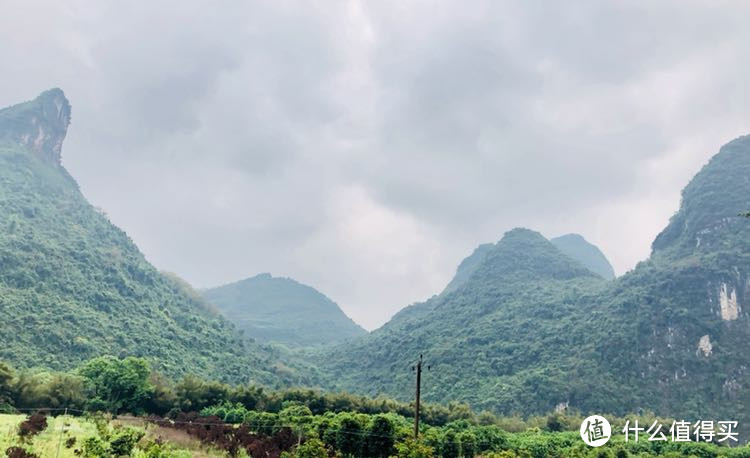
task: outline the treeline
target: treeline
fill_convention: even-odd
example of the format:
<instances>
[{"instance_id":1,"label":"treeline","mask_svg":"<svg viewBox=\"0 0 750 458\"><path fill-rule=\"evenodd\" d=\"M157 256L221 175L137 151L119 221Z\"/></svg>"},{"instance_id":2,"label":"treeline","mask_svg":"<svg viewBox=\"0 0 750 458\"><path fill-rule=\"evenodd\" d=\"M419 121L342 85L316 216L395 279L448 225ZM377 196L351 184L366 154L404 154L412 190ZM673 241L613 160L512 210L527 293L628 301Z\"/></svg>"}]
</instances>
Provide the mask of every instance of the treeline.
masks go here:
<instances>
[{"instance_id":1,"label":"treeline","mask_svg":"<svg viewBox=\"0 0 750 458\"><path fill-rule=\"evenodd\" d=\"M750 449L744 447L731 449L710 443L625 442L617 433L626 419L608 417L613 425L613 439L603 447L594 449L584 445L577 432L583 418L579 415L558 413L522 419L518 417L500 418L488 413L475 414L465 405L425 406L419 440L414 440L411 405L387 399L371 399L345 394L328 394L310 390L267 391L257 386L233 386L188 376L174 383L151 371L146 360L132 357L122 359L107 356L91 359L69 373L16 371L0 363L0 410L28 413L36 409L77 414L99 412L115 415L131 413L161 427L180 429L211 447L222 449L231 456L255 456L292 458L337 457L469 458L479 456L496 458L565 456L596 457L702 456L707 458L725 456L750 458ZM127 438L129 447L136 447L138 435L130 431L116 431L90 438L82 445L83 456L106 456L95 450L114 450ZM142 450L162 449L158 444L146 444ZM654 419L641 414L642 424Z\"/></svg>"},{"instance_id":2,"label":"treeline","mask_svg":"<svg viewBox=\"0 0 750 458\"><path fill-rule=\"evenodd\" d=\"M110 356L104 356L89 360L72 372L51 372L17 371L0 361L0 408L34 409L39 408L51 409L66 408L89 411L103 411L115 414L130 413L135 415L150 414L172 417L180 412L197 412L209 407L227 403L240 405L249 410L279 413L288 402L307 406L313 414L318 415L328 412L353 412L367 414L392 413L407 417L413 416L414 409L411 404L384 398L370 398L344 393L326 393L310 389L292 389L271 391L255 385L233 386L216 381L207 381L189 375L175 382L156 372L151 371L147 362L141 358L130 357L121 359ZM468 405L452 403L448 405L422 404L421 417L426 424L441 426L455 420L467 420L473 423L492 424L498 420L495 416L487 412L476 415Z\"/></svg>"}]
</instances>

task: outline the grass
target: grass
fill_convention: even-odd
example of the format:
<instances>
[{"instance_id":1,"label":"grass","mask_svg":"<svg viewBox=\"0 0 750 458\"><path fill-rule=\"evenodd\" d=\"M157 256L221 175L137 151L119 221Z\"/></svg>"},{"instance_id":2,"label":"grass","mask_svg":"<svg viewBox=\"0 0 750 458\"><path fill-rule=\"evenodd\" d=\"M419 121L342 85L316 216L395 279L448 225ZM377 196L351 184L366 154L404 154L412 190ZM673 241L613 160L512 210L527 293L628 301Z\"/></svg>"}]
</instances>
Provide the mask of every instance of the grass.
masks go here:
<instances>
[{"instance_id":1,"label":"grass","mask_svg":"<svg viewBox=\"0 0 750 458\"><path fill-rule=\"evenodd\" d=\"M4 453L6 449L12 446L20 446L42 457L76 458L74 451L84 439L97 434L95 425L81 418L63 415L56 417L47 417L48 426L45 430L35 436L29 441L24 443L18 436L18 425L27 417L23 415L18 415L2 414L0 418L0 453ZM74 446L66 448L66 442L71 436L77 438Z\"/></svg>"},{"instance_id":2,"label":"grass","mask_svg":"<svg viewBox=\"0 0 750 458\"><path fill-rule=\"evenodd\" d=\"M0 414L0 456L5 456L5 450L13 446L20 446L42 458L78 458L74 451L80 448L83 441L89 437L98 436L98 432L94 422L82 417L63 415L56 417L47 417L48 427L25 443L18 435L18 425L27 418L24 414ZM171 445L170 458L188 458L193 457L206 458L227 456L224 452L208 449L202 446L199 441L180 431L149 424L140 419L125 417L110 421L110 426L125 426L133 428L145 429L146 435L141 443L145 443L159 439ZM133 456L137 458L146 455L142 452L135 450ZM76 438L73 446L67 447L66 443L71 438Z\"/></svg>"}]
</instances>

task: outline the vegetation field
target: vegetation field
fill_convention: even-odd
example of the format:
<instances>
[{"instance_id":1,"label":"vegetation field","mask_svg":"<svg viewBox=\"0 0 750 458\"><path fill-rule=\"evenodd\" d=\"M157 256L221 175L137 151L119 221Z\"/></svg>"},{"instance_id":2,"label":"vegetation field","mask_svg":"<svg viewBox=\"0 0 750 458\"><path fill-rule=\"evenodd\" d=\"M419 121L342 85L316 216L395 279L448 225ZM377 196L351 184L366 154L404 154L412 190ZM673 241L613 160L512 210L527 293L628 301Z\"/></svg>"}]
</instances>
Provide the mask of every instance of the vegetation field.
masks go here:
<instances>
[{"instance_id":1,"label":"vegetation field","mask_svg":"<svg viewBox=\"0 0 750 458\"><path fill-rule=\"evenodd\" d=\"M537 417L526 421L508 418L499 421L509 432L497 425L477 425L467 421L456 421L442 427L424 427L420 441L413 441L408 419L392 414L369 415L346 412L338 414L312 415L308 408L296 405L284 409L278 414L248 411L239 405L225 405L206 409L199 415L179 415L174 419L125 416L117 418L95 416L0 414L0 449L10 458L54 457L59 458L129 457L142 458L243 457L316 458L336 457L459 458L467 457L502 458L586 457L608 458L635 457L645 458L655 456L709 458L719 457L740 458L750 457L750 448L743 446L728 447L716 444L700 443L651 442L643 438L638 442L627 442L613 430L613 438L601 448L587 447L573 429L580 419L572 416Z\"/></svg>"}]
</instances>

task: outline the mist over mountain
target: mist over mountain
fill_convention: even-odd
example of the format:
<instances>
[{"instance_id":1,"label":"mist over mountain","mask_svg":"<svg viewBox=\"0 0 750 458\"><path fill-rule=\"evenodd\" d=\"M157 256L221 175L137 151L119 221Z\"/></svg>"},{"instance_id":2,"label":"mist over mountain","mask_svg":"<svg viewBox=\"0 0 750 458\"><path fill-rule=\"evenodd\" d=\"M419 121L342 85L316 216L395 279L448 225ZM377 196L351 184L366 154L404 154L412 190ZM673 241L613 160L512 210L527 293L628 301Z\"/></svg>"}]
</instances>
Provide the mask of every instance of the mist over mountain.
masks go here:
<instances>
[{"instance_id":1,"label":"mist over mountain","mask_svg":"<svg viewBox=\"0 0 750 458\"><path fill-rule=\"evenodd\" d=\"M271 384L279 382L269 362L271 355L268 351L244 340L228 321L218 315L185 283L174 277L163 275L148 263L129 237L86 201L74 180L61 165L61 149L71 117L71 106L60 89L51 89L33 100L0 110L0 273L0 320L3 337L0 359L21 367L41 367L55 369L70 369L82 361L99 355L140 356L147 358L157 370L174 377L189 373L230 381L254 381Z\"/></svg>"},{"instance_id":2,"label":"mist over mountain","mask_svg":"<svg viewBox=\"0 0 750 458\"><path fill-rule=\"evenodd\" d=\"M587 378L579 378L580 369L591 375L597 372L597 367L575 369L580 358L593 358L594 348L586 345L569 354L559 351L577 339L569 332L575 321L586 314L581 310L589 295L602 289L606 283L603 279L563 253L537 232L520 228L507 232L498 243L481 247L482 257L464 283L424 302L408 307L384 326L361 339L322 356L321 363L324 370L329 367L333 382L342 388L355 390L363 387L370 396L381 393L409 398L413 381L408 366L413 357L423 352L432 366L432 372L425 376L425 397L436 401L455 400L469 402L476 408L503 411L533 412L549 410L549 401L529 390L529 383L555 382L548 387L559 390L568 385L583 383L582 391L589 388Z\"/></svg>"},{"instance_id":3,"label":"mist over mountain","mask_svg":"<svg viewBox=\"0 0 750 458\"><path fill-rule=\"evenodd\" d=\"M611 267L601 251L576 234L548 240L536 231L520 228L509 231L497 243L481 245L458 266L455 277L440 295L402 309L384 326L368 335L324 295L293 280L262 275L206 291L203 298L181 279L155 271L128 237L85 200L60 161L61 148L70 120L70 106L61 90L49 90L32 101L0 110L0 227L0 316L6 335L0 358L22 367L69 369L85 359L104 354L144 356L160 371L174 377L191 373L228 381L253 381L271 385L291 383L407 399L412 397L411 361L422 353L433 368L424 378L424 399L435 402L462 401L494 412L531 414L566 408L622 414L643 409L684 418L727 416L744 421L747 417L750 357L745 350L750 333L746 303L750 297L750 223L741 214L750 207L750 136L738 138L721 148L684 189L679 210L653 242L651 257L623 276L611 280ZM304 352L276 351L252 341L279 343Z\"/></svg>"},{"instance_id":4,"label":"mist over mountain","mask_svg":"<svg viewBox=\"0 0 750 458\"><path fill-rule=\"evenodd\" d=\"M248 336L260 341L281 343L291 347L306 347L334 343L366 334L366 331L346 316L336 303L310 286L301 284L289 278L274 277L266 273L254 277L204 291L203 296L225 316Z\"/></svg>"},{"instance_id":5,"label":"mist over mountain","mask_svg":"<svg viewBox=\"0 0 750 458\"><path fill-rule=\"evenodd\" d=\"M578 261L590 270L606 279L611 279L615 278L614 270L609 262L599 248L585 240L580 234L567 234L562 236L550 239L550 242L553 244L567 255Z\"/></svg>"},{"instance_id":6,"label":"mist over mountain","mask_svg":"<svg viewBox=\"0 0 750 458\"><path fill-rule=\"evenodd\" d=\"M574 259L593 272L606 279L614 278L614 270L600 249L587 241L580 234L568 234L550 240L550 242L565 254ZM494 245L489 243L480 245L466 258L460 263L452 280L446 287L444 292L453 291L466 282L481 264L492 250Z\"/></svg>"},{"instance_id":7,"label":"mist over mountain","mask_svg":"<svg viewBox=\"0 0 750 458\"><path fill-rule=\"evenodd\" d=\"M496 245L482 245L459 267L456 278L444 292L424 302L407 307L384 326L355 343L323 353L319 361L331 386L373 394L384 393L404 399L410 398L413 381L408 366L421 352L434 368L425 378L424 397L433 401L466 401L476 408L505 413L533 414L571 407L587 412L625 413L644 409L684 418L728 416L743 419L750 379L750 357L745 350L750 333L746 303L750 294L750 222L739 215L750 206L750 135L727 144L684 188L680 208L654 242L652 256L622 277L605 282L605 258L576 236L550 241L527 229L510 230Z\"/></svg>"}]
</instances>

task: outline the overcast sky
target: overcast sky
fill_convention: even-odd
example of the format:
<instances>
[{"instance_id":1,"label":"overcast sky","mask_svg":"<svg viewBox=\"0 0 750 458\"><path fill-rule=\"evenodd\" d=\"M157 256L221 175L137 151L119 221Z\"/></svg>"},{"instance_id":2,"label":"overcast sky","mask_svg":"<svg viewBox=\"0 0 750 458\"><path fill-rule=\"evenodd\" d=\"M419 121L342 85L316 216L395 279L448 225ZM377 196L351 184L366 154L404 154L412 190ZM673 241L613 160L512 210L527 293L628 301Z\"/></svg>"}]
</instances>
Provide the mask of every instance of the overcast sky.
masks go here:
<instances>
[{"instance_id":1,"label":"overcast sky","mask_svg":"<svg viewBox=\"0 0 750 458\"><path fill-rule=\"evenodd\" d=\"M377 327L404 306L439 292L451 278L458 263L480 243L498 240L506 230L523 225L550 237L576 231L601 248L621 275L649 255L650 243L679 205L679 191L723 143L750 131L750 1L527 1L456 1L204 2L177 0L170 2L3 1L0 17L0 106L28 100L49 87L61 87L74 106L62 160L89 199L125 230L158 268L173 271L199 287L215 286L263 272L292 277L324 292L366 329Z\"/></svg>"}]
</instances>

